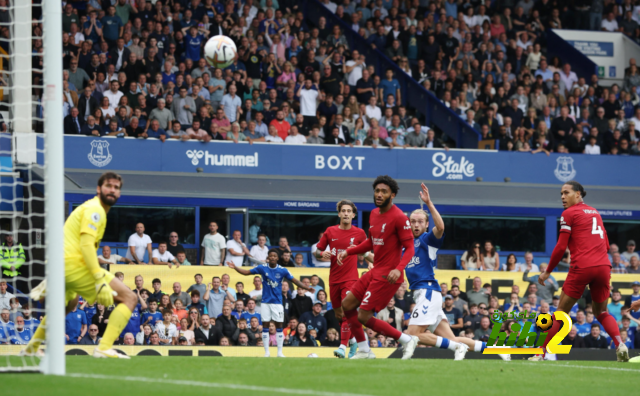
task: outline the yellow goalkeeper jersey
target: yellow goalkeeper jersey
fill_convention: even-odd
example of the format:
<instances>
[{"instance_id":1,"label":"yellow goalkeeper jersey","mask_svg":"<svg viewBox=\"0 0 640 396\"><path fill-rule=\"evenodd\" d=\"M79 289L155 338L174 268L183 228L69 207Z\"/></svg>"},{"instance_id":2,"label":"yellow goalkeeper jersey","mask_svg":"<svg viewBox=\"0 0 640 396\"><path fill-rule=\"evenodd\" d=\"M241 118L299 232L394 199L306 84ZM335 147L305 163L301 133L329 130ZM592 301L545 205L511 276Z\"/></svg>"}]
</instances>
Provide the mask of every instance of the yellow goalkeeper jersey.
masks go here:
<instances>
[{"instance_id":1,"label":"yellow goalkeeper jersey","mask_svg":"<svg viewBox=\"0 0 640 396\"><path fill-rule=\"evenodd\" d=\"M95 238L95 249L97 250L104 233L106 225L106 214L104 209L100 203L100 199L96 196L82 204L73 211L65 223L64 230L64 240L65 266L68 268L73 268L85 265L81 250L80 242L81 234L89 234Z\"/></svg>"}]
</instances>

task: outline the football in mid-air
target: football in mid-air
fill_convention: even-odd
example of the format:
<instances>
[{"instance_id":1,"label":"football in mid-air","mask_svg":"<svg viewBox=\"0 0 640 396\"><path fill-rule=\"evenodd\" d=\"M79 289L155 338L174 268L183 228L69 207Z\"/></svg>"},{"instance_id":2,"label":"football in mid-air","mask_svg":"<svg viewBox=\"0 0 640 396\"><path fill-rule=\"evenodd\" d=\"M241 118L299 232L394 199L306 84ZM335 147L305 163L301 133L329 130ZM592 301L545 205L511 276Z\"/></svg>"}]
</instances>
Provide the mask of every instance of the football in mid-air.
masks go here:
<instances>
[{"instance_id":1,"label":"football in mid-air","mask_svg":"<svg viewBox=\"0 0 640 396\"><path fill-rule=\"evenodd\" d=\"M537 316L536 321L536 326L542 330L543 331L547 330L552 326L553 322L552 316L551 315L547 313L547 314L542 313Z\"/></svg>"},{"instance_id":2,"label":"football in mid-air","mask_svg":"<svg viewBox=\"0 0 640 396\"><path fill-rule=\"evenodd\" d=\"M204 48L205 58L209 65L215 68L223 69L231 65L234 61L237 55L237 49L235 44L231 38L223 35L218 35L209 39Z\"/></svg>"}]
</instances>

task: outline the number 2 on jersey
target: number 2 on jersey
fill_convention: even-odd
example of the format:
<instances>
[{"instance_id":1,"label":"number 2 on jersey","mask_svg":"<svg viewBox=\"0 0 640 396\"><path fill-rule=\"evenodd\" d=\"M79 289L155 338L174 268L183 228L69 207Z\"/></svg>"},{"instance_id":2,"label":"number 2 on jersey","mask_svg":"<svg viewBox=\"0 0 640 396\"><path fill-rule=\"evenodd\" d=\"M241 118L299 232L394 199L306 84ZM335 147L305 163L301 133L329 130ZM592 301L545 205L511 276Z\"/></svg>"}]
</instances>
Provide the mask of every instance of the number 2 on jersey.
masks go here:
<instances>
[{"instance_id":1,"label":"number 2 on jersey","mask_svg":"<svg viewBox=\"0 0 640 396\"><path fill-rule=\"evenodd\" d=\"M604 238L603 233L604 235L602 228L599 226L598 226L596 217L593 217L593 223L592 230L592 234L597 235L595 234L600 235L601 240L602 239Z\"/></svg>"},{"instance_id":2,"label":"number 2 on jersey","mask_svg":"<svg viewBox=\"0 0 640 396\"><path fill-rule=\"evenodd\" d=\"M369 291L368 290L365 294L365 295L362 301L362 304L364 304L368 303L368 301L371 295L371 292Z\"/></svg>"}]
</instances>

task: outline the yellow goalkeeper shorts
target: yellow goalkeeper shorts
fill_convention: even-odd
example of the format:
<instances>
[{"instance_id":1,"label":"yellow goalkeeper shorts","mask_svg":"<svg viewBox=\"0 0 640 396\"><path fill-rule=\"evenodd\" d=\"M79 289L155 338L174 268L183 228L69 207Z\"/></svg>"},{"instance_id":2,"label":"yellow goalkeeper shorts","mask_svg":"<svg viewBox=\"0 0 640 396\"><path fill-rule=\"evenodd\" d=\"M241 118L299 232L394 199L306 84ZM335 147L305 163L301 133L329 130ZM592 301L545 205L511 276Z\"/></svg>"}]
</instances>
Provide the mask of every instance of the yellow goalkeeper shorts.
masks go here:
<instances>
[{"instance_id":1,"label":"yellow goalkeeper shorts","mask_svg":"<svg viewBox=\"0 0 640 396\"><path fill-rule=\"evenodd\" d=\"M65 265L66 303L67 303L74 299L79 295L91 305L96 299L95 278L84 264L78 265L78 263L70 263ZM107 271L101 268L100 271L105 274L105 278L108 284L109 284L114 277L114 275Z\"/></svg>"}]
</instances>

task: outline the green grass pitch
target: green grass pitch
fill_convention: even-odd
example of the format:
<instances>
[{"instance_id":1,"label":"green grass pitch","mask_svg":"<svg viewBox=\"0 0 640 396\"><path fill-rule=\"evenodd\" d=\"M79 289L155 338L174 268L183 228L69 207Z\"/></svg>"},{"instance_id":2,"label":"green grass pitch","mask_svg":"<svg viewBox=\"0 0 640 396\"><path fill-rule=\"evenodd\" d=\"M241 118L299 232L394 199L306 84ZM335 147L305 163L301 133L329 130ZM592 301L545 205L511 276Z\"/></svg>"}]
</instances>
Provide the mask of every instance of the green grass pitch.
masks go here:
<instances>
[{"instance_id":1,"label":"green grass pitch","mask_svg":"<svg viewBox=\"0 0 640 396\"><path fill-rule=\"evenodd\" d=\"M385 359L352 361L333 359L289 358L179 357L134 357L130 360L95 359L87 356L71 356L66 359L68 376L64 377L45 376L41 374L1 374L3 394L10 395L118 396L123 394L134 395L231 394L346 396L367 395L497 395L549 395L551 391L565 391L571 394L611 395L630 395L636 393L640 374L640 365L611 362L546 362L470 360L462 361L417 359L408 361Z\"/></svg>"}]
</instances>

